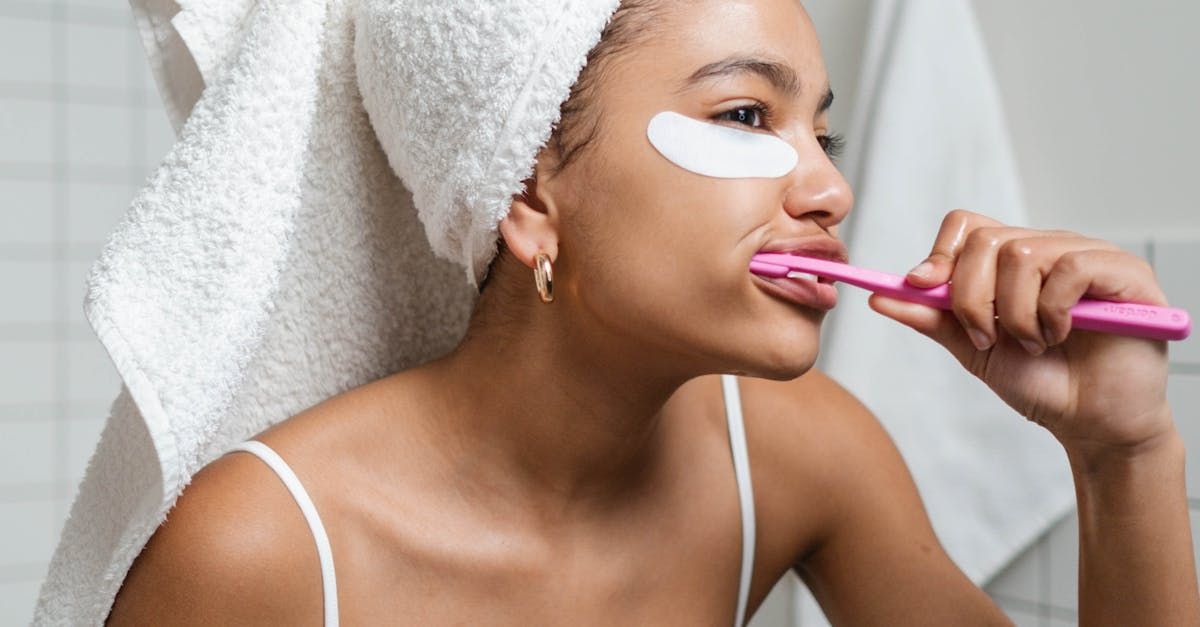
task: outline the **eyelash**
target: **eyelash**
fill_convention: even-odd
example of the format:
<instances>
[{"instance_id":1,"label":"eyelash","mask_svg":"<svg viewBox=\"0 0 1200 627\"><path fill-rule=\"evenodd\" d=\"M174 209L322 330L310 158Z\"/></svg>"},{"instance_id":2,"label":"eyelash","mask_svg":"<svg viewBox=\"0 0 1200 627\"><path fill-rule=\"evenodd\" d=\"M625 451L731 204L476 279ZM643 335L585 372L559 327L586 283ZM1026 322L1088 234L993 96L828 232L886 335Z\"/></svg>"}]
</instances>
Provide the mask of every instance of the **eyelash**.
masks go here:
<instances>
[{"instance_id":1,"label":"eyelash","mask_svg":"<svg viewBox=\"0 0 1200 627\"><path fill-rule=\"evenodd\" d=\"M769 128L774 120L774 111L768 104L755 100L755 104L735 107L716 115L714 119L728 119L723 117L732 113L743 110L749 110L757 113L762 123L762 127L751 127L755 128ZM818 140L822 148L831 160L836 163L838 159L842 154L845 144L844 136L840 132L826 135L818 136ZM741 124L746 123L729 120Z\"/></svg>"}]
</instances>

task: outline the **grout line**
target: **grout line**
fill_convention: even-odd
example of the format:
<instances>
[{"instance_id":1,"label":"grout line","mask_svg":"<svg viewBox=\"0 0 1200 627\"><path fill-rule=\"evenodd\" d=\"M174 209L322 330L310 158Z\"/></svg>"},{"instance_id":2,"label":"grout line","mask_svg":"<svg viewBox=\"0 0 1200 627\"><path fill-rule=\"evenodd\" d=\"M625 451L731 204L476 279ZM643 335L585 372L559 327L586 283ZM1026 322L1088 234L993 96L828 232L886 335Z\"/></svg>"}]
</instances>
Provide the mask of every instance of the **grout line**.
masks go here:
<instances>
[{"instance_id":1,"label":"grout line","mask_svg":"<svg viewBox=\"0 0 1200 627\"><path fill-rule=\"evenodd\" d=\"M0 342L28 343L37 342L52 342L58 340L57 329L53 322L33 323L0 323ZM77 322L69 321L63 326L65 340L71 342L96 340L96 336L86 322ZM9 404L0 400L0 407Z\"/></svg>"},{"instance_id":2,"label":"grout line","mask_svg":"<svg viewBox=\"0 0 1200 627\"><path fill-rule=\"evenodd\" d=\"M128 11L97 7L68 7L62 2L47 3L24 0L5 0L0 6L0 18L8 18L49 21L59 24L70 24L112 27L130 27L133 21L132 15Z\"/></svg>"},{"instance_id":3,"label":"grout line","mask_svg":"<svg viewBox=\"0 0 1200 627\"><path fill-rule=\"evenodd\" d=\"M51 262L56 258L52 243L5 242L0 247L0 262L19 262L46 263ZM72 241L65 244L63 252L63 258L72 263L89 262L95 262L106 241ZM5 323L0 323L0 337L4 334L3 330ZM23 323L6 323L9 324L25 324Z\"/></svg>"},{"instance_id":4,"label":"grout line","mask_svg":"<svg viewBox=\"0 0 1200 627\"><path fill-rule=\"evenodd\" d=\"M65 248L68 230L67 190L71 179L66 166L69 156L69 139L67 135L66 70L67 49L65 0L56 0L51 8L55 21L51 30L52 46L51 59L54 97L53 110L54 121L52 131L53 142L52 153L53 166L52 205L53 259L52 270L54 309L52 316L55 357L53 364L52 396L55 400L53 413L54 459L53 469L54 489L49 493L57 498L54 505L54 519L59 520L65 516L64 506L57 499L62 496L61 484L67 481L68 473L67 451L69 438L65 402L70 365L70 356L66 339L67 333L66 304L67 264Z\"/></svg>"},{"instance_id":5,"label":"grout line","mask_svg":"<svg viewBox=\"0 0 1200 627\"><path fill-rule=\"evenodd\" d=\"M1009 609L1038 615L1041 623L1053 618L1071 620L1077 619L1077 612L1040 602L1006 596L1001 594L991 594L993 600L1004 609Z\"/></svg>"},{"instance_id":6,"label":"grout line","mask_svg":"<svg viewBox=\"0 0 1200 627\"><path fill-rule=\"evenodd\" d=\"M0 423L25 422L46 419L51 419L53 410L53 403L22 403L0 402Z\"/></svg>"},{"instance_id":7,"label":"grout line","mask_svg":"<svg viewBox=\"0 0 1200 627\"><path fill-rule=\"evenodd\" d=\"M20 403L0 402L0 424L52 420L56 402L39 403L35 402ZM66 414L66 421L72 424L94 422L105 422L109 415L112 400L106 396L105 398L95 398L64 403L67 409Z\"/></svg>"},{"instance_id":8,"label":"grout line","mask_svg":"<svg viewBox=\"0 0 1200 627\"><path fill-rule=\"evenodd\" d=\"M6 162L0 161L0 179L28 181L33 182L56 182L56 167L60 165L72 181L90 183L127 184L129 177L150 168L150 164L137 164L130 166L109 166L93 164L67 164Z\"/></svg>"},{"instance_id":9,"label":"grout line","mask_svg":"<svg viewBox=\"0 0 1200 627\"><path fill-rule=\"evenodd\" d=\"M65 80L61 85L56 81L38 83L25 81L0 80L0 97L10 100L41 102L53 102L62 99L71 104L108 106L121 105L127 106L134 102L148 109L154 108L148 98L147 89L139 87L130 87L126 88L67 84ZM63 96L55 95L58 88L66 89Z\"/></svg>"},{"instance_id":10,"label":"grout line","mask_svg":"<svg viewBox=\"0 0 1200 627\"><path fill-rule=\"evenodd\" d=\"M138 89L126 91L126 103L129 108L131 137L129 144L129 164L147 164L147 155L146 142L148 131L146 111L152 103L145 89ZM125 39L130 78L140 77L149 70L144 57L143 45L135 31ZM126 199L126 206L128 206L134 194L145 181L147 175L146 171L154 168L129 168L129 182L131 186ZM140 84L145 85L144 79Z\"/></svg>"}]
</instances>

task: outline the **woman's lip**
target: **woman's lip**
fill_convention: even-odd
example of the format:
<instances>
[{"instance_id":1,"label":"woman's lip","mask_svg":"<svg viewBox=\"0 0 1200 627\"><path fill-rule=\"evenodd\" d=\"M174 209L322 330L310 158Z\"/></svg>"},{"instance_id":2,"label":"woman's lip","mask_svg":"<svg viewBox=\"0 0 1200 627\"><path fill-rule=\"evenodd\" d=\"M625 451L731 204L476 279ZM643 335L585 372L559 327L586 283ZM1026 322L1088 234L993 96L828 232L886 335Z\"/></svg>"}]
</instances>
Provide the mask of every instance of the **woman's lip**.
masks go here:
<instances>
[{"instance_id":1,"label":"woman's lip","mask_svg":"<svg viewBox=\"0 0 1200 627\"><path fill-rule=\"evenodd\" d=\"M819 283L804 279L784 278L770 278L751 273L763 289L779 297L794 303L825 311L833 309L837 303L838 293L835 286L827 283Z\"/></svg>"}]
</instances>

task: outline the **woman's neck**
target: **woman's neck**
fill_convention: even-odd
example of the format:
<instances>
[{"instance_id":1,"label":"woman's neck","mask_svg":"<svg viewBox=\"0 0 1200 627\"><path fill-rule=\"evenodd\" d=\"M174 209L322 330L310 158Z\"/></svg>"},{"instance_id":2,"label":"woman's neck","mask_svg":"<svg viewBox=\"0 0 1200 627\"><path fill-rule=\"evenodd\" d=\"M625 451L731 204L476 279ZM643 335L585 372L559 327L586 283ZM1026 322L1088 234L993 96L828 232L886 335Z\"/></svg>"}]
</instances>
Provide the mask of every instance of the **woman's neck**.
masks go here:
<instances>
[{"instance_id":1,"label":"woman's neck","mask_svg":"<svg viewBox=\"0 0 1200 627\"><path fill-rule=\"evenodd\" d=\"M528 325L528 335L506 329L503 335L473 334L449 354L420 368L436 405L429 428L452 467L518 499L548 499L566 507L600 505L639 486L661 458L664 440L663 418L670 398L692 377L668 373L668 369L647 358L646 346L629 346L596 332L592 338L577 329L568 334L532 333L537 325Z\"/></svg>"}]
</instances>

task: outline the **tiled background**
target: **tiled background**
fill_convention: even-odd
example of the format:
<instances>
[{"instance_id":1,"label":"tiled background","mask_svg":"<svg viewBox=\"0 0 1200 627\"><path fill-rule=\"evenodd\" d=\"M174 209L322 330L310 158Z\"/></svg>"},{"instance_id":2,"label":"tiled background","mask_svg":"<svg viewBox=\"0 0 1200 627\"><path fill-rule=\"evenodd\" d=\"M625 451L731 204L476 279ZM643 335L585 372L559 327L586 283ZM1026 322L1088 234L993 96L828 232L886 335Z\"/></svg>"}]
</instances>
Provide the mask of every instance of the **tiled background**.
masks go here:
<instances>
[{"instance_id":1,"label":"tiled background","mask_svg":"<svg viewBox=\"0 0 1200 627\"><path fill-rule=\"evenodd\" d=\"M27 623L36 592L71 500L120 381L82 314L83 281L103 242L137 190L175 139L162 109L125 1L111 0L4 0L0 6L0 294L0 430L0 625ZM1068 516L984 589L1021 625L1052 627L1075 624L1076 549L1075 518ZM1200 257L1196 240L1154 238L1124 244L1153 262L1172 303L1200 313L1200 288L1194 280ZM1171 401L1191 452L1200 449L1200 343L1194 339L1171 345ZM788 626L797 589L782 585L752 623L758 627ZM1200 523L1200 462L1188 466L1188 484L1193 510L1193 529Z\"/></svg>"},{"instance_id":2,"label":"tiled background","mask_svg":"<svg viewBox=\"0 0 1200 627\"><path fill-rule=\"evenodd\" d=\"M133 26L127 3L113 0L32 1L3 0L0 4L0 294L0 504L0 625L24 624L31 615L33 600L77 485L120 383L113 366L83 317L84 279L105 238L136 192L174 140Z\"/></svg>"}]
</instances>

